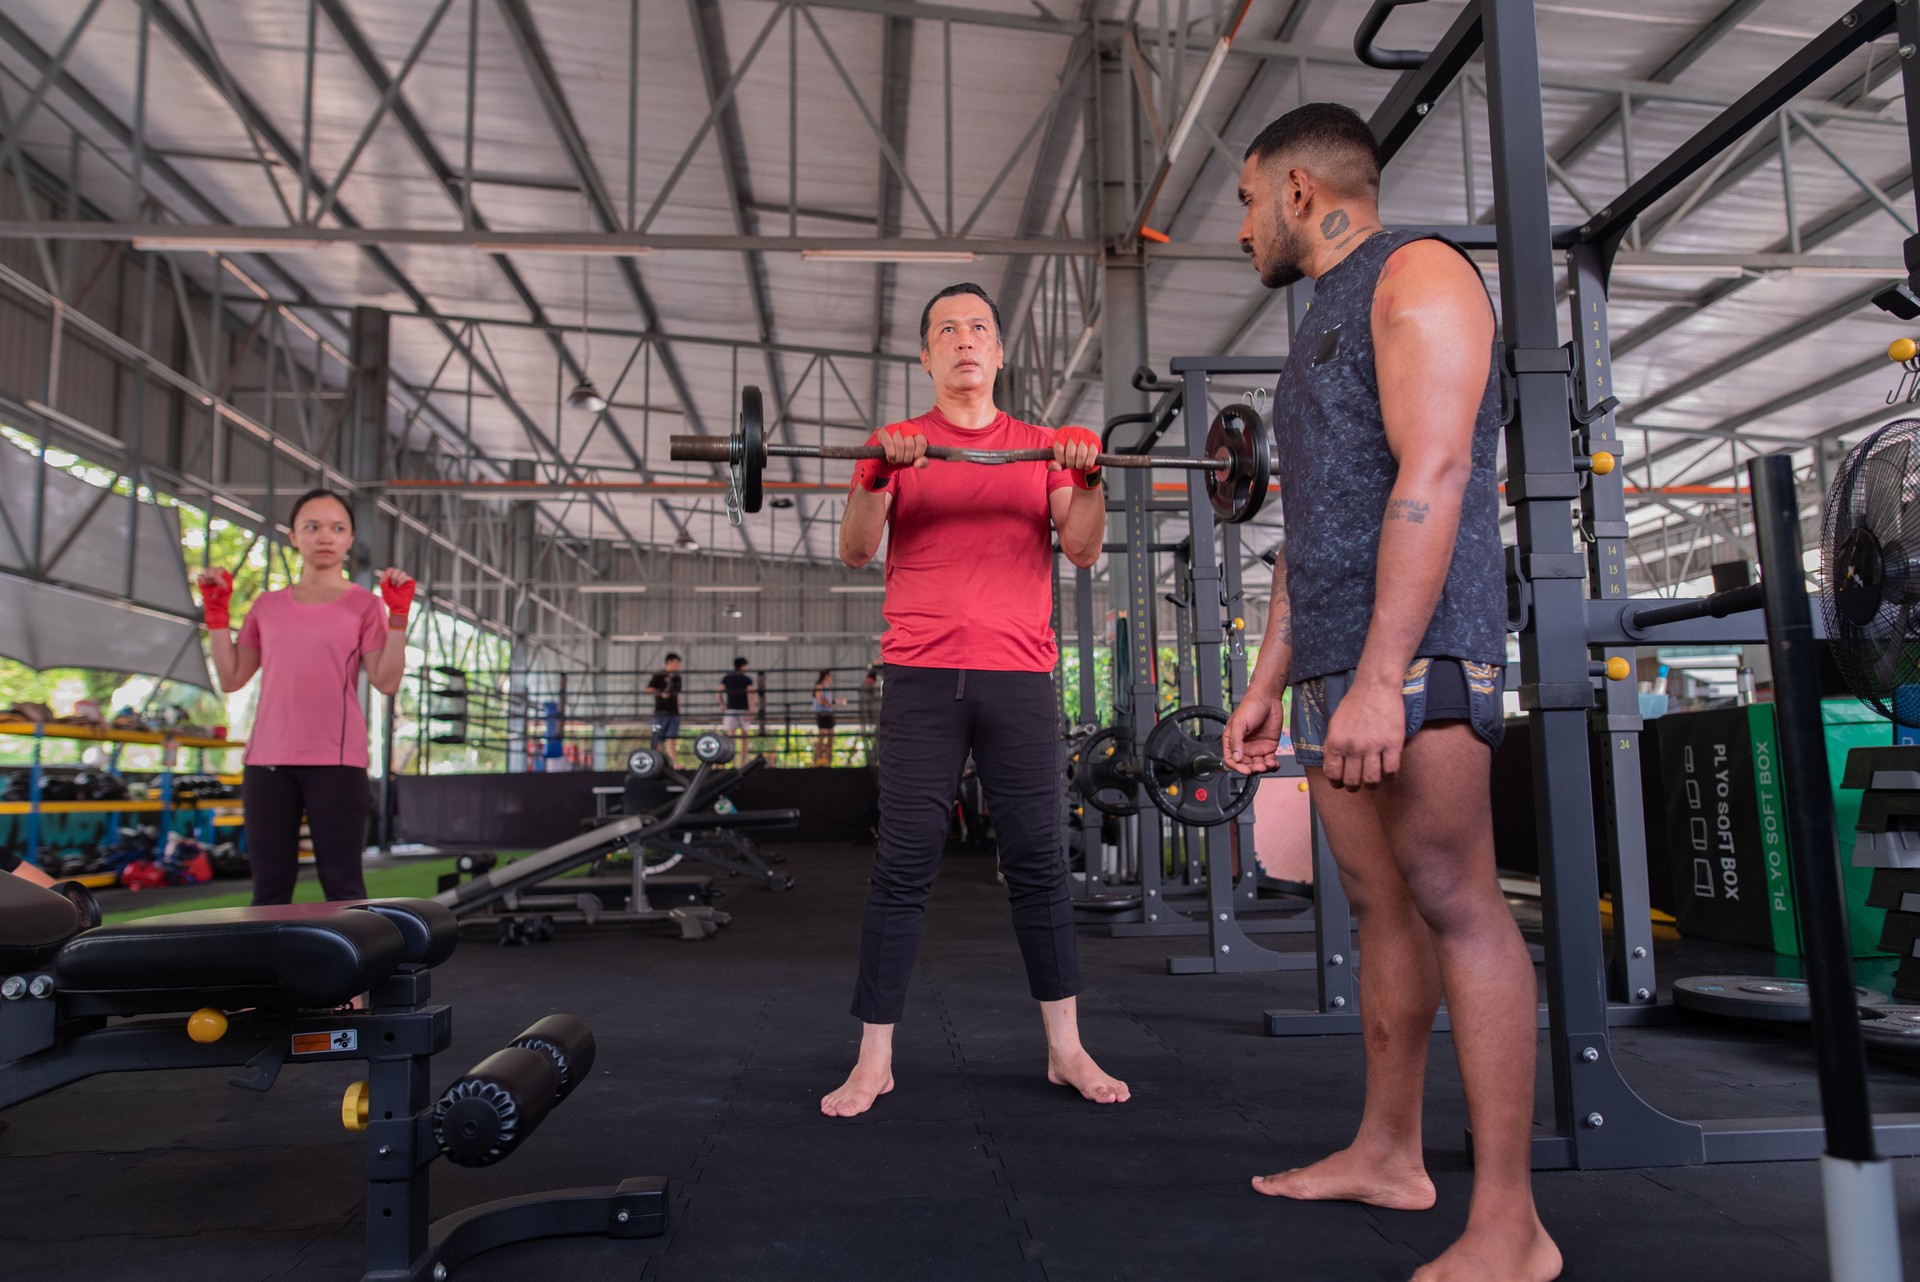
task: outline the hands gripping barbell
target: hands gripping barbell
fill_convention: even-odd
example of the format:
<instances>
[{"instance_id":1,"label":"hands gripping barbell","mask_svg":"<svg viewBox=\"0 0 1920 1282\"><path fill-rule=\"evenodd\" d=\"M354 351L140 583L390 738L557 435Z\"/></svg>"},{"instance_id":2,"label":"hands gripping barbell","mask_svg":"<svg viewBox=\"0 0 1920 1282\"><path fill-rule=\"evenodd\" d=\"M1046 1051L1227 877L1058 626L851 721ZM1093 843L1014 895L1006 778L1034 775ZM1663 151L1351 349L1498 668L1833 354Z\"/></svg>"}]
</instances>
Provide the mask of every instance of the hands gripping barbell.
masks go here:
<instances>
[{"instance_id":1,"label":"hands gripping barbell","mask_svg":"<svg viewBox=\"0 0 1920 1282\"><path fill-rule=\"evenodd\" d=\"M1101 453L1098 457L1100 467L1185 469L1204 472L1208 498L1219 522L1233 524L1248 522L1262 507L1272 478L1272 446L1266 423L1250 405L1238 402L1224 407L1211 423L1205 443L1206 457ZM743 388L740 416L735 430L726 437L678 435L671 438L670 456L673 460L728 464L731 475L730 506L749 513L761 511L764 496L763 475L768 458L781 457L858 460L885 456L879 445L819 446L774 444L766 441L763 397L757 386ZM928 448L927 457L941 461L992 464L1052 460L1051 449L981 450L936 446Z\"/></svg>"}]
</instances>

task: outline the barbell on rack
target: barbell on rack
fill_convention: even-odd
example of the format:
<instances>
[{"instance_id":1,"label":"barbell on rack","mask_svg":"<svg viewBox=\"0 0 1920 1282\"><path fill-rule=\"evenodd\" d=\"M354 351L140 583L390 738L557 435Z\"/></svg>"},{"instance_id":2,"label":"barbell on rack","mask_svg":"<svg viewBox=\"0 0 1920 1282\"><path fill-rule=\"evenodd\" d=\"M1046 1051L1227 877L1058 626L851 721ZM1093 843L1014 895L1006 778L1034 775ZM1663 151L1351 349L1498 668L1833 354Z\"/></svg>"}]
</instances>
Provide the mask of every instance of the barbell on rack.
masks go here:
<instances>
[{"instance_id":1,"label":"barbell on rack","mask_svg":"<svg viewBox=\"0 0 1920 1282\"><path fill-rule=\"evenodd\" d=\"M1272 475L1272 443L1265 421L1249 404L1235 403L1225 406L1209 425L1205 457L1101 453L1098 458L1099 467L1184 469L1204 472L1208 499L1218 521L1233 525L1250 520L1264 504ZM729 508L748 513L761 511L764 498L764 471L768 459L778 457L855 460L884 457L881 446L786 445L769 442L765 434L764 402L759 387L744 387L737 426L728 436L674 435L670 443L670 457L676 461L722 463L730 468ZM932 445L926 456L939 461L987 464L1051 461L1052 449L979 450Z\"/></svg>"}]
</instances>

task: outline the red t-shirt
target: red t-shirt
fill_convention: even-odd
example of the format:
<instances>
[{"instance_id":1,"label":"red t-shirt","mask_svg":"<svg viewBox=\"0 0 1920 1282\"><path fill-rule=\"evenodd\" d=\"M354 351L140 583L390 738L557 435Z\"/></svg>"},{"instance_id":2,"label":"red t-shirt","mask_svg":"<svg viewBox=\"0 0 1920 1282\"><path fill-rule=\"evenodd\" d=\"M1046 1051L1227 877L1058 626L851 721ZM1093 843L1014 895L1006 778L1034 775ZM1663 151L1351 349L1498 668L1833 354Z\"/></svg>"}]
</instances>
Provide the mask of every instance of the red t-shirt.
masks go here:
<instances>
[{"instance_id":1,"label":"red t-shirt","mask_svg":"<svg viewBox=\"0 0 1920 1282\"><path fill-rule=\"evenodd\" d=\"M1073 484L1069 471L1050 471L1046 461L989 465L946 461L895 473L886 487L893 496L886 553L883 660L892 665L1002 671L1052 671L1058 658L1052 625L1052 525L1049 497L1054 490ZM960 428L935 409L913 420L931 445L995 450L1052 447L1054 432L1003 414L978 431Z\"/></svg>"},{"instance_id":2,"label":"red t-shirt","mask_svg":"<svg viewBox=\"0 0 1920 1282\"><path fill-rule=\"evenodd\" d=\"M352 584L338 598L322 604L299 603L287 589L266 592L253 601L237 640L260 654L261 691L244 755L246 764L268 766L333 765L368 768L368 733L357 690L363 656L380 653L386 643L386 611L377 595Z\"/></svg>"}]
</instances>

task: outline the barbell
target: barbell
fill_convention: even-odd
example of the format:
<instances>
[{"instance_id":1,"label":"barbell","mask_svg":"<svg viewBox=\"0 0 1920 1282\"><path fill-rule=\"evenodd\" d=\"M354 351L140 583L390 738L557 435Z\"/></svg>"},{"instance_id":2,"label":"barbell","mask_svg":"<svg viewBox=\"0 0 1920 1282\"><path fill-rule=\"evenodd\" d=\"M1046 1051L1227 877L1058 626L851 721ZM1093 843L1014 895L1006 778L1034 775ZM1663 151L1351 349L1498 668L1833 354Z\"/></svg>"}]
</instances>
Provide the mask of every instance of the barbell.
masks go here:
<instances>
[{"instance_id":1,"label":"barbell","mask_svg":"<svg viewBox=\"0 0 1920 1282\"><path fill-rule=\"evenodd\" d=\"M1250 520L1263 506L1272 476L1272 441L1265 421L1249 404L1235 403L1222 408L1210 424L1203 457L1100 453L1099 467L1184 469L1203 472L1209 501L1219 522L1235 525ZM764 471L768 459L778 457L857 460L885 457L882 446L788 445L769 442L765 434L764 401L759 387L744 387L736 428L726 436L674 435L670 443L670 457L676 461L720 463L730 467L729 508L748 513L761 511L764 499ZM983 450L930 445L926 457L941 461L992 465L1053 460L1052 449Z\"/></svg>"}]
</instances>

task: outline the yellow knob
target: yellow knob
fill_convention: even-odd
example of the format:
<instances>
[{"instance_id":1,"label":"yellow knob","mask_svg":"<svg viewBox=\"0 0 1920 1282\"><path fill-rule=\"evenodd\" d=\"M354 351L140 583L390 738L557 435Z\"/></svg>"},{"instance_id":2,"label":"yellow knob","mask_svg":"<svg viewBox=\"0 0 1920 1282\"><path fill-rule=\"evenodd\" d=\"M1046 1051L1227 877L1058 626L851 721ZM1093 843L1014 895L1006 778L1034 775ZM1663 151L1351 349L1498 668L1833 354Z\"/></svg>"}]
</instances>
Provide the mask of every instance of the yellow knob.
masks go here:
<instances>
[{"instance_id":1,"label":"yellow knob","mask_svg":"<svg viewBox=\"0 0 1920 1282\"><path fill-rule=\"evenodd\" d=\"M1169 785L1164 790L1167 795L1172 796L1177 796L1179 792L1179 785Z\"/></svg>"},{"instance_id":2,"label":"yellow knob","mask_svg":"<svg viewBox=\"0 0 1920 1282\"><path fill-rule=\"evenodd\" d=\"M1895 340L1888 346L1887 353L1890 360L1897 363L1902 363L1914 359L1916 355L1920 355L1920 345L1913 339L1904 337Z\"/></svg>"},{"instance_id":3,"label":"yellow knob","mask_svg":"<svg viewBox=\"0 0 1920 1282\"><path fill-rule=\"evenodd\" d=\"M204 1008L192 1013L187 1022L187 1030L190 1038L197 1043L210 1044L217 1042L225 1036L229 1027L229 1021L222 1011L210 1008Z\"/></svg>"},{"instance_id":4,"label":"yellow knob","mask_svg":"<svg viewBox=\"0 0 1920 1282\"><path fill-rule=\"evenodd\" d=\"M1606 451L1597 451L1591 457L1591 469L1594 474L1600 476L1608 475L1616 468L1617 460L1615 455Z\"/></svg>"},{"instance_id":5,"label":"yellow knob","mask_svg":"<svg viewBox=\"0 0 1920 1282\"><path fill-rule=\"evenodd\" d=\"M1627 679L1632 674L1632 668L1628 660L1623 657L1616 656L1606 660L1605 673L1608 680L1619 681Z\"/></svg>"},{"instance_id":6,"label":"yellow knob","mask_svg":"<svg viewBox=\"0 0 1920 1282\"><path fill-rule=\"evenodd\" d=\"M343 1127L351 1131L363 1131L368 1128L370 1116L370 1092L369 1083L363 1080L349 1084L342 1101L341 1114Z\"/></svg>"},{"instance_id":7,"label":"yellow knob","mask_svg":"<svg viewBox=\"0 0 1920 1282\"><path fill-rule=\"evenodd\" d=\"M1307 781L1303 780L1298 783L1298 790L1303 793L1309 791L1309 785Z\"/></svg>"},{"instance_id":8,"label":"yellow knob","mask_svg":"<svg viewBox=\"0 0 1920 1282\"><path fill-rule=\"evenodd\" d=\"M1237 617L1232 620L1233 630L1237 632L1245 630L1245 619Z\"/></svg>"}]
</instances>

